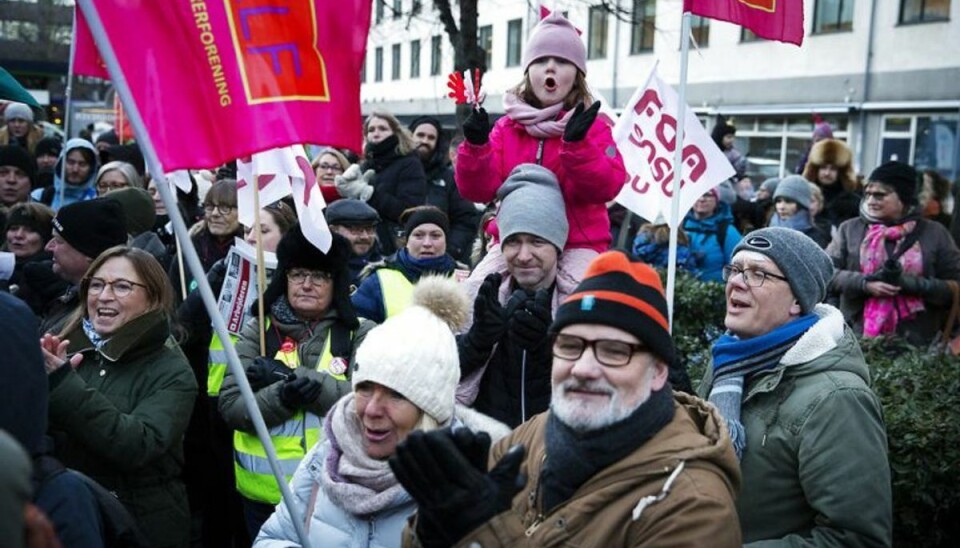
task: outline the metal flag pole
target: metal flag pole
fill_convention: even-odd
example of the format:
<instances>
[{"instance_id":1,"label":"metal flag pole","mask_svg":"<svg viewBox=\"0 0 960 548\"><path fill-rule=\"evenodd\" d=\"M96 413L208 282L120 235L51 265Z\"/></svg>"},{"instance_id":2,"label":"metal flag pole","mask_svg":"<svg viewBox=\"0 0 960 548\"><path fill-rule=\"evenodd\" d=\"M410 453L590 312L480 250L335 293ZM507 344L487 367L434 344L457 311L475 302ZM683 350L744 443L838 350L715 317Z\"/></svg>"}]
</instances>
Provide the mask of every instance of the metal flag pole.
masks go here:
<instances>
[{"instance_id":1,"label":"metal flag pole","mask_svg":"<svg viewBox=\"0 0 960 548\"><path fill-rule=\"evenodd\" d=\"M678 111L676 118L676 141L673 165L674 178L670 217L670 228L666 297L668 306L669 324L671 332L673 327L674 307L674 294L675 290L678 235L682 219L680 219L680 189L682 177L682 160L684 131L686 116L686 90L690 31L691 33L691 14L685 11L682 15L681 34L681 56Z\"/></svg>"},{"instance_id":2,"label":"metal flag pole","mask_svg":"<svg viewBox=\"0 0 960 548\"><path fill-rule=\"evenodd\" d=\"M66 142L70 140L70 119L72 108L72 88L74 73L74 67L76 48L77 17L76 10L80 8L76 7L73 13L72 30L72 35L74 38L70 43L70 47L67 78L65 90L64 113L64 131L65 139L63 149L63 154L60 173L61 187L59 191L59 196L60 208L64 205L66 181L66 155L67 151L66 146Z\"/></svg>"},{"instance_id":3,"label":"metal flag pole","mask_svg":"<svg viewBox=\"0 0 960 548\"><path fill-rule=\"evenodd\" d=\"M273 444L226 327L196 251L189 237L186 225L179 211L169 183L163 185L159 179L157 186L182 246L186 261L197 282L202 299L212 321L216 336L220 338L226 353L228 367L235 378L247 410L265 452L298 536L304 548L311 548L305 529L301 512L297 507L282 470ZM105 28L93 0L78 0L90 27L91 32L117 91L126 107L128 117L137 141L143 152L150 171L158 178L163 178L163 169L125 77L120 67L115 51L106 36Z\"/></svg>"}]
</instances>

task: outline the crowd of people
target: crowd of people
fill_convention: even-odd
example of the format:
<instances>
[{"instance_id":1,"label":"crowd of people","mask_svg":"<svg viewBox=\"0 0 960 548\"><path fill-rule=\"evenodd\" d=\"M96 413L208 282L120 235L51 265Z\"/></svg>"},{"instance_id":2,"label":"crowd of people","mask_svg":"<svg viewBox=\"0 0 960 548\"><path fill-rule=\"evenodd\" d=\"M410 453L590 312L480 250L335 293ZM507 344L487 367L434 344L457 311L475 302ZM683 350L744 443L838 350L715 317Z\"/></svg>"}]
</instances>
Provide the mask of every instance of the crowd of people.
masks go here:
<instances>
[{"instance_id":1,"label":"crowd of people","mask_svg":"<svg viewBox=\"0 0 960 548\"><path fill-rule=\"evenodd\" d=\"M213 293L222 292L229 271L225 258L239 239L277 257L245 324L226 341L215 335L192 273L183 270L167 210L132 143L42 138L28 106L8 105L0 155L1 242L13 258L0 290L0 344L9 353L0 372L0 532L6 546L300 546L296 518L315 546L597 545L626 546L889 546L892 541L892 500L885 426L857 337L894 336L923 347L938 336L960 278L955 197L940 175L890 161L858 180L849 147L818 123L813 146L797 174L752 185L732 124L722 119L712 135L738 175L701 196L682 223L678 264L701 280L725 285L725 332L713 343L711 368L693 387L670 334L667 301L656 269L666 265L667 228L645 222L621 249L612 249L616 227L608 208L626 179L624 163L586 82L586 51L576 29L558 12L544 19L523 49L524 79L504 94L505 115L492 124L484 108L474 109L463 125L463 140L450 146L438 119L421 116L405 127L388 112L374 112L364 121L364 155L323 147L312 159L334 241L324 253L306 238L291 204L283 200L262 207L256 227L239 224L235 166L192 175L192 191L175 193ZM293 497L290 513L240 390L248 383ZM227 366L226 347L236 348L243 375Z\"/></svg>"}]
</instances>

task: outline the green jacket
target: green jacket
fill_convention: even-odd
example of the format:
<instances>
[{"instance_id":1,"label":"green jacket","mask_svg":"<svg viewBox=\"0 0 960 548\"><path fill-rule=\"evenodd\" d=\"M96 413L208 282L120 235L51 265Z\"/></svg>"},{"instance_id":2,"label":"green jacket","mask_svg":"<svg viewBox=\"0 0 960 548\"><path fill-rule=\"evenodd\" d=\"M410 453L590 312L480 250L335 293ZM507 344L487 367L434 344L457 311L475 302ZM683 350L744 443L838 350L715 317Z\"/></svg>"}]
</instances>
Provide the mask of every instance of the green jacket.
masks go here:
<instances>
[{"instance_id":1,"label":"green jacket","mask_svg":"<svg viewBox=\"0 0 960 548\"><path fill-rule=\"evenodd\" d=\"M97 352L80 327L68 334L69 353L80 352L85 356L78 368L63 367L49 376L50 397L49 408L50 429L56 441L56 454L67 466L85 473L116 494L137 520L144 533L154 547L183 546L189 542L189 514L185 488L180 478L183 461L183 438L198 390L195 378L185 357L171 338L167 315L161 311L153 311L127 322Z\"/></svg>"},{"instance_id":2,"label":"green jacket","mask_svg":"<svg viewBox=\"0 0 960 548\"><path fill-rule=\"evenodd\" d=\"M743 480L738 509L745 544L752 547L785 546L798 547L831 546L841 547L890 546L892 542L892 499L886 435L879 401L870 388L869 371L857 341L837 308L819 304L814 311L820 318L784 356L778 366L751 379L746 386L740 417L746 432L746 446L741 463ZM713 380L710 370L700 387L701 396L707 397Z\"/></svg>"}]
</instances>

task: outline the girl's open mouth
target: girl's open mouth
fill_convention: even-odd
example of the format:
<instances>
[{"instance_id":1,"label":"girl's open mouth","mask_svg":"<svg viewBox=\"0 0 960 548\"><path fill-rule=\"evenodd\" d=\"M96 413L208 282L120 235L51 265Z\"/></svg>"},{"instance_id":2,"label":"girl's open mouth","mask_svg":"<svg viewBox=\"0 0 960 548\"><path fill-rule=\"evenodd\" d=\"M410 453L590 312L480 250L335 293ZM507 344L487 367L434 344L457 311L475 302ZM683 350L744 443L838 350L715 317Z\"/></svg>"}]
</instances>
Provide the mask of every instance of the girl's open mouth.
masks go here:
<instances>
[{"instance_id":1,"label":"girl's open mouth","mask_svg":"<svg viewBox=\"0 0 960 548\"><path fill-rule=\"evenodd\" d=\"M552 77L547 77L544 82L544 86L548 91L552 91L556 89L556 80Z\"/></svg>"}]
</instances>

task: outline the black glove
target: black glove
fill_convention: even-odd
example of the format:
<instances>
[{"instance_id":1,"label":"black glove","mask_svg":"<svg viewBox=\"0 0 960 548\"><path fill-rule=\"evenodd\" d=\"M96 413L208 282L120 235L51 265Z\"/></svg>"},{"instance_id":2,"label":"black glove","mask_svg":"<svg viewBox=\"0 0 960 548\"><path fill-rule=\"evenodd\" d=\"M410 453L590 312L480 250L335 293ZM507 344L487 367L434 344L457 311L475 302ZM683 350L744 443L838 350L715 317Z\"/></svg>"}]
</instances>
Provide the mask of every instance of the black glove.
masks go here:
<instances>
[{"instance_id":1,"label":"black glove","mask_svg":"<svg viewBox=\"0 0 960 548\"><path fill-rule=\"evenodd\" d=\"M293 374L291 369L279 360L262 357L257 357L250 366L246 368L245 373L252 390L256 391L264 387L279 381L285 380Z\"/></svg>"},{"instance_id":2,"label":"black glove","mask_svg":"<svg viewBox=\"0 0 960 548\"><path fill-rule=\"evenodd\" d=\"M473 110L464 122L463 127L463 133L466 140L472 144L477 145L483 145L487 143L489 139L489 134L491 130L489 118L487 112L482 108Z\"/></svg>"},{"instance_id":3,"label":"black glove","mask_svg":"<svg viewBox=\"0 0 960 548\"><path fill-rule=\"evenodd\" d=\"M427 432L414 431L398 446L395 454L388 462L398 480L418 504L417 536L424 545L430 547L451 546L485 522L510 508L514 497L526 483L526 477L518 473L525 456L523 445L514 445L488 473L477 467L479 454L489 445L489 437L484 434L472 434L469 430L452 433L449 428Z\"/></svg>"},{"instance_id":4,"label":"black glove","mask_svg":"<svg viewBox=\"0 0 960 548\"><path fill-rule=\"evenodd\" d=\"M474 305L474 323L466 336L469 344L478 350L488 351L501 339L506 330L507 322L504 310L499 301L499 289L503 277L498 273L493 273L486 277L480 287Z\"/></svg>"},{"instance_id":5,"label":"black glove","mask_svg":"<svg viewBox=\"0 0 960 548\"><path fill-rule=\"evenodd\" d=\"M305 377L292 377L284 383L280 390L280 399L282 404L288 408L293 409L299 409L315 402L322 392L322 382Z\"/></svg>"},{"instance_id":6,"label":"black glove","mask_svg":"<svg viewBox=\"0 0 960 548\"><path fill-rule=\"evenodd\" d=\"M930 293L934 286L933 282L930 279L919 276L903 275L900 280L899 286L901 289L901 294L920 296L924 296Z\"/></svg>"},{"instance_id":7,"label":"black glove","mask_svg":"<svg viewBox=\"0 0 960 548\"><path fill-rule=\"evenodd\" d=\"M545 289L539 289L535 294L534 298L525 300L522 306L516 309L511 315L508 326L511 338L522 348L529 351L541 349L547 338L547 332L552 320L552 315L549 292Z\"/></svg>"},{"instance_id":8,"label":"black glove","mask_svg":"<svg viewBox=\"0 0 960 548\"><path fill-rule=\"evenodd\" d=\"M71 284L53 272L51 260L40 262L29 262L23 265L20 283L21 287L28 287L35 298L39 310L43 309L53 301L65 294Z\"/></svg>"},{"instance_id":9,"label":"black glove","mask_svg":"<svg viewBox=\"0 0 960 548\"><path fill-rule=\"evenodd\" d=\"M600 101L595 101L590 107L585 110L582 102L578 104L573 113L566 123L563 140L567 142L572 142L581 141L586 135L596 118L599 111L600 105Z\"/></svg>"}]
</instances>

